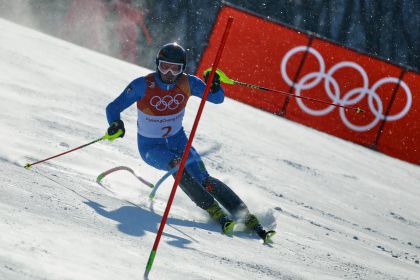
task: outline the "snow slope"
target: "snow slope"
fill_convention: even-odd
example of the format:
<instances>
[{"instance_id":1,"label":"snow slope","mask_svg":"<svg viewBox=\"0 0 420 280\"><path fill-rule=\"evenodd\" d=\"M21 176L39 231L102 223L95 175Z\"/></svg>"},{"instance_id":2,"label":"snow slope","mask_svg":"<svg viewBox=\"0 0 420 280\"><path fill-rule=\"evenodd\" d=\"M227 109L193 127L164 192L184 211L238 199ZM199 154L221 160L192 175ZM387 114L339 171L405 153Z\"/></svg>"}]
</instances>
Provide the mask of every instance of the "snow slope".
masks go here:
<instances>
[{"instance_id":1,"label":"snow slope","mask_svg":"<svg viewBox=\"0 0 420 280\"><path fill-rule=\"evenodd\" d=\"M194 205L182 191L178 191L149 279L420 279L420 167L397 160L285 120L228 99L221 105L207 104L194 143L198 151L208 153L205 162L210 173L229 184L260 218L265 226L278 230L273 247L265 246L253 235L240 233L232 238L222 235L218 225L208 220L206 213ZM129 173L122 171L103 179L107 190L96 184L95 177L103 171L118 165L130 166L147 179L155 182L164 174L145 165L138 156L136 145L136 112L134 106L122 114L127 126L126 136L111 143L103 142L25 170L23 165L64 151L101 137L107 127L104 108L135 77L146 74L148 70L79 47L0 19L0 279L141 279L173 181L169 178L159 191L153 206L148 200L149 189L140 183ZM200 100L192 97L186 116L185 127L189 131Z\"/></svg>"}]
</instances>

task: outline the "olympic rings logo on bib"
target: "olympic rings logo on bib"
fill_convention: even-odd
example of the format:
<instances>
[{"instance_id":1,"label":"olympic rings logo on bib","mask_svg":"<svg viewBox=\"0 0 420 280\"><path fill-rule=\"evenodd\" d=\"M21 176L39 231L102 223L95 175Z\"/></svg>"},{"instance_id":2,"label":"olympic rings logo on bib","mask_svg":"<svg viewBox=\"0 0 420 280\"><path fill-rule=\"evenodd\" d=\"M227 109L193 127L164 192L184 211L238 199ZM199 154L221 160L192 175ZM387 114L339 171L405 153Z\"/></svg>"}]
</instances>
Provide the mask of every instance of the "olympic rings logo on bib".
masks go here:
<instances>
[{"instance_id":1,"label":"olympic rings logo on bib","mask_svg":"<svg viewBox=\"0 0 420 280\"><path fill-rule=\"evenodd\" d=\"M394 77L385 77L379 80L371 86L369 86L369 79L365 70L357 63L350 61L344 61L336 64L326 72L326 67L324 59L318 51L310 47L302 46L298 46L287 52L281 63L281 73L284 80L289 86L294 86L296 95L300 97L302 90L308 90L313 88L323 81L325 92L335 105L351 106L361 101L367 94L369 108L375 118L372 122L366 125L356 125L350 122L346 116L344 108L339 108L340 117L344 124L349 128L355 131L367 131L373 128L380 120L393 121L399 120L407 114L412 104L412 95L409 87L405 82ZM385 116L383 112L385 109L382 100L376 91L379 87L388 83L392 83L396 84L400 83L400 87L404 90L406 97L406 103L403 109L397 114ZM317 59L319 66L319 71L309 73L304 76L294 83L287 73L286 68L288 60L294 55L299 52L307 51ZM354 88L342 94L338 82L332 75L341 68L352 68L359 72L363 82L362 86ZM298 98L297 103L302 110L308 114L316 116L320 116L327 115L337 107L331 105L324 109L319 110L315 110L308 107L303 103L302 99Z\"/></svg>"},{"instance_id":2,"label":"olympic rings logo on bib","mask_svg":"<svg viewBox=\"0 0 420 280\"><path fill-rule=\"evenodd\" d=\"M173 97L169 95L167 95L163 97L155 96L150 99L150 105L154 107L157 111L173 110L177 109L181 103L185 100L185 96L182 94L178 94Z\"/></svg>"}]
</instances>

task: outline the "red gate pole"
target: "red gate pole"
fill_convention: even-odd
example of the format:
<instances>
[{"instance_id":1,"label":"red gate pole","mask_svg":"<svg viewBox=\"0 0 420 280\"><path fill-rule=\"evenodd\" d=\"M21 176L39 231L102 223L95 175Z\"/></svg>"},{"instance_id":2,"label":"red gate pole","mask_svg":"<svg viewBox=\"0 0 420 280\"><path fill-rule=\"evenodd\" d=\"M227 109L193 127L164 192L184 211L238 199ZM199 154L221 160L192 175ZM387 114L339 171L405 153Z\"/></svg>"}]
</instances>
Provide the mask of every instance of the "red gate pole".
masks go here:
<instances>
[{"instance_id":1,"label":"red gate pole","mask_svg":"<svg viewBox=\"0 0 420 280\"><path fill-rule=\"evenodd\" d=\"M218 65L233 21L233 17L229 17L217 54L208 79L196 117L184 152L182 158L169 198L155 241L148 260L144 276L147 280L148 275L151 270L153 263L164 227L166 223L169 213L176 191L178 185L181 179L186 161L188 157L189 153L195 134L199 122L203 111L204 107L214 76L216 70Z\"/></svg>"}]
</instances>

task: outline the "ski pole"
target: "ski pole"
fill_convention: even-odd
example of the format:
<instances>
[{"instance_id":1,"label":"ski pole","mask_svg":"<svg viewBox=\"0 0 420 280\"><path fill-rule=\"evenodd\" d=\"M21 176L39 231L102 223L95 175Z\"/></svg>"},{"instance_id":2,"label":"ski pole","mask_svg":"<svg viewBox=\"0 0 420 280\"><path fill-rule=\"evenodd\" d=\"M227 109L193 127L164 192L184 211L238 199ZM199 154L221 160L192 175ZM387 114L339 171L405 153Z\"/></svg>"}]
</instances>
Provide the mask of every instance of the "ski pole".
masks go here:
<instances>
[{"instance_id":1,"label":"ski pole","mask_svg":"<svg viewBox=\"0 0 420 280\"><path fill-rule=\"evenodd\" d=\"M179 169L176 176L168 201L164 214L162 218L156 238L148 260L144 274L144 278L148 280L148 275L151 270L156 254L160 239L162 235L164 227L166 223L172 203L173 202L177 187L181 179L183 172L185 164L187 160L198 125L203 111L216 69L221 57L233 20L233 17L229 17L227 23L216 57L213 64L214 68L210 73L202 98L190 135L180 163Z\"/></svg>"},{"instance_id":2,"label":"ski pole","mask_svg":"<svg viewBox=\"0 0 420 280\"><path fill-rule=\"evenodd\" d=\"M61 156L72 152L83 148L95 143L103 140L107 140L112 141L119 137L122 133L122 130L119 130L117 133L111 136L107 134L102 137L95 140L86 144L80 146L67 151L50 157L33 163L27 163L24 167L26 168L24 169L28 169L32 166Z\"/></svg>"},{"instance_id":3,"label":"ski pole","mask_svg":"<svg viewBox=\"0 0 420 280\"><path fill-rule=\"evenodd\" d=\"M316 102L335 106L356 111L356 113L366 112L365 111L359 107L351 107L333 103L313 98L309 97L301 96L283 91L264 87L246 83L238 81L231 79L224 73L219 69L216 69L216 73L219 75L221 83L222 82L228 84L235 85L239 85L247 87L261 90L266 91L279 93L287 96L304 99ZM207 73L212 69L210 67L203 72L203 76Z\"/></svg>"}]
</instances>

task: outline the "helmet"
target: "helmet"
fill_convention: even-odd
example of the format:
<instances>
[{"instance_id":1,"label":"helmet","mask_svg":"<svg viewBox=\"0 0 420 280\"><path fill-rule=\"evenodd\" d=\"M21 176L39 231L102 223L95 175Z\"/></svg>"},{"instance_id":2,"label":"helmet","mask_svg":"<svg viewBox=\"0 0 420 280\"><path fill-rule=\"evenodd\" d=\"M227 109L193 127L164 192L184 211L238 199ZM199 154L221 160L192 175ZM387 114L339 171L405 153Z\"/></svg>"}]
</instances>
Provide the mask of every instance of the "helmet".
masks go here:
<instances>
[{"instance_id":1,"label":"helmet","mask_svg":"<svg viewBox=\"0 0 420 280\"><path fill-rule=\"evenodd\" d=\"M177 63L179 63L183 65L182 69L182 73L185 69L186 65L186 53L185 49L176 43L174 42L175 43L164 44L158 52L156 58L156 64L157 68L159 66L159 62L160 60L168 62Z\"/></svg>"}]
</instances>

